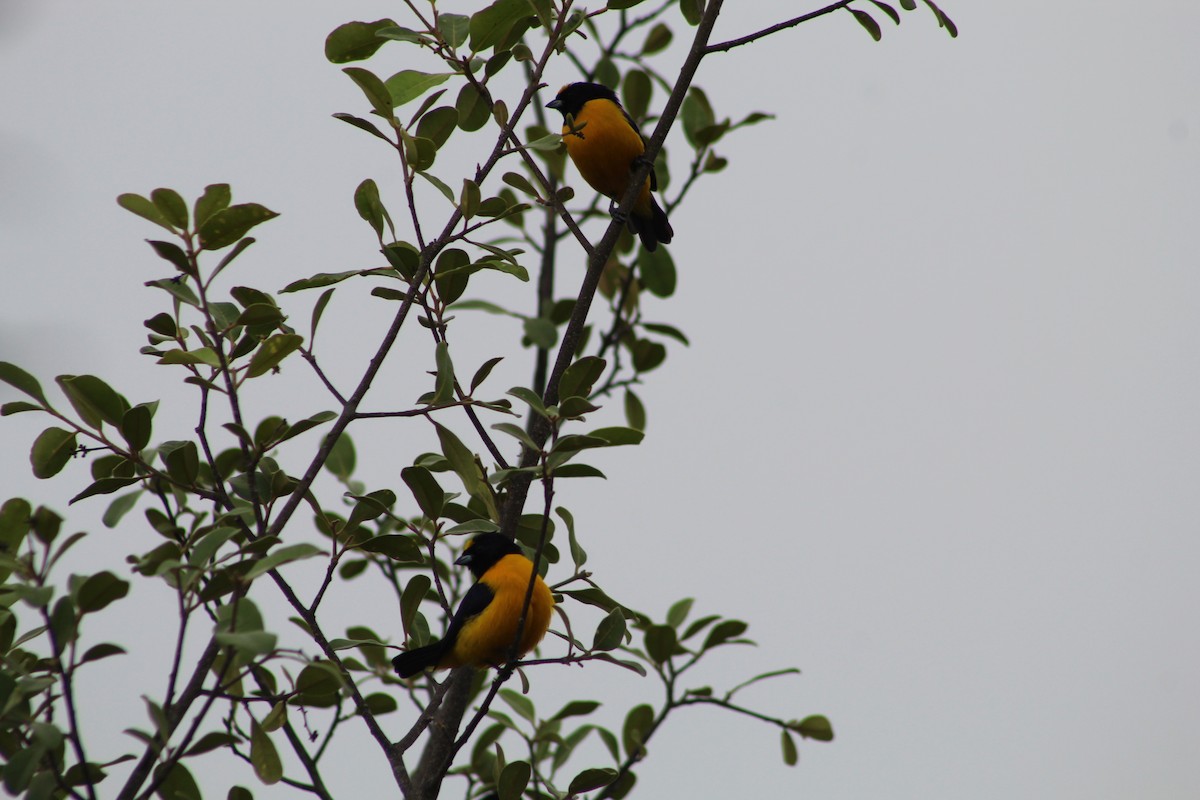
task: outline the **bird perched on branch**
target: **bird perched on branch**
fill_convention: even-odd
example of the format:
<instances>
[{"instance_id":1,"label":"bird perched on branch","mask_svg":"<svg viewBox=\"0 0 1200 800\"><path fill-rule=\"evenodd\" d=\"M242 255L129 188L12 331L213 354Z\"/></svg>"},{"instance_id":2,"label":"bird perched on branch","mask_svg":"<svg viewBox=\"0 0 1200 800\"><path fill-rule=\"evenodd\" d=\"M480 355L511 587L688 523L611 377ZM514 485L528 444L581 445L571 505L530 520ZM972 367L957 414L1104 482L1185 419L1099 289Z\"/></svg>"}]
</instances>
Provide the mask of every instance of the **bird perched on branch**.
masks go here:
<instances>
[{"instance_id":1,"label":"bird perched on branch","mask_svg":"<svg viewBox=\"0 0 1200 800\"><path fill-rule=\"evenodd\" d=\"M620 104L613 90L601 84L585 82L576 82L563 87L547 107L560 111L565 119L562 134L569 155L582 176L594 189L617 203L629 185L632 171L638 164L646 147L637 125ZM659 243L669 244L674 236L665 212L650 193L657 188L657 180L652 168L636 199L628 221L631 229L638 235L647 250L654 251Z\"/></svg>"},{"instance_id":2,"label":"bird perched on branch","mask_svg":"<svg viewBox=\"0 0 1200 800\"><path fill-rule=\"evenodd\" d=\"M463 598L453 616L445 636L438 642L401 653L392 660L396 672L403 678L408 678L428 668L445 668L467 665L479 667L505 665L517 636L531 575L534 582L532 593L516 656L523 656L536 646L547 632L554 603L553 596L541 577L533 574L533 565L513 540L499 533L481 533L470 540L455 564L468 567L477 580Z\"/></svg>"}]
</instances>

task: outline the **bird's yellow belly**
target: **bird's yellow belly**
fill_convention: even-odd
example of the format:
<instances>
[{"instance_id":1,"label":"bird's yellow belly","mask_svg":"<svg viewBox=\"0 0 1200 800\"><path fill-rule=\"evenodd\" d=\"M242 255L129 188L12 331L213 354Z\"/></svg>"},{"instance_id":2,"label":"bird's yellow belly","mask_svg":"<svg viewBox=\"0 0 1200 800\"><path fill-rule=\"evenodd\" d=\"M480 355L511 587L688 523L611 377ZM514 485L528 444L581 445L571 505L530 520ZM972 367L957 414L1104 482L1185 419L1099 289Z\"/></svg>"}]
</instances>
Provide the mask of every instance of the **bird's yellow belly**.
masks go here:
<instances>
[{"instance_id":1,"label":"bird's yellow belly","mask_svg":"<svg viewBox=\"0 0 1200 800\"><path fill-rule=\"evenodd\" d=\"M506 576L502 582L491 586L495 596L484 611L465 624L459 633L454 651L478 655L472 666L500 665L506 662L512 644L515 639L528 584L530 570L509 570L498 571ZM522 656L534 648L543 637L548 627L554 603L552 594L542 579L537 577L517 656ZM459 662L451 653L441 666L458 666ZM510 555L505 558L526 560L522 556Z\"/></svg>"},{"instance_id":2,"label":"bird's yellow belly","mask_svg":"<svg viewBox=\"0 0 1200 800\"><path fill-rule=\"evenodd\" d=\"M613 199L619 199L629 184L631 168L635 159L644 152L644 144L640 136L626 121L621 110L606 100L592 100L575 119L575 127L584 126L576 133L571 133L570 127L564 126L562 133L570 156L584 179L597 191ZM593 113L589 106L595 103L604 103L611 107L602 110L606 113ZM648 179L642 193L649 193Z\"/></svg>"}]
</instances>

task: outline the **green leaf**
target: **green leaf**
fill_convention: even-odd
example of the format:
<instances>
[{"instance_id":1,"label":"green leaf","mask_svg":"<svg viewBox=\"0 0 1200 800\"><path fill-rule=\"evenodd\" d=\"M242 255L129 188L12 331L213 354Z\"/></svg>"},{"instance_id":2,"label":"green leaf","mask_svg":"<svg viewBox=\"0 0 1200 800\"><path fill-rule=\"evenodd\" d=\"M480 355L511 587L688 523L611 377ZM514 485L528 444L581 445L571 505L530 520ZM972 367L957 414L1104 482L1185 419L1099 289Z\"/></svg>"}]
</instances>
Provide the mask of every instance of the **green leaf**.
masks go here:
<instances>
[{"instance_id":1,"label":"green leaf","mask_svg":"<svg viewBox=\"0 0 1200 800\"><path fill-rule=\"evenodd\" d=\"M453 536L487 532L497 532L501 529L496 523L486 519L472 519L459 524L455 525L444 531L444 535Z\"/></svg>"},{"instance_id":2,"label":"green leaf","mask_svg":"<svg viewBox=\"0 0 1200 800\"><path fill-rule=\"evenodd\" d=\"M649 372L662 364L666 357L666 348L660 343L644 339L639 339L630 347L634 368L639 372Z\"/></svg>"},{"instance_id":3,"label":"green leaf","mask_svg":"<svg viewBox=\"0 0 1200 800\"><path fill-rule=\"evenodd\" d=\"M424 559L415 540L410 536L398 534L388 534L374 537L360 544L358 548L367 552L378 553L396 561L410 563L421 563Z\"/></svg>"},{"instance_id":4,"label":"green leaf","mask_svg":"<svg viewBox=\"0 0 1200 800\"><path fill-rule=\"evenodd\" d=\"M225 631L216 633L214 638L219 645L232 648L240 654L251 658L271 653L275 649L277 642L277 636L273 633L258 630L254 631L229 632Z\"/></svg>"},{"instance_id":5,"label":"green leaf","mask_svg":"<svg viewBox=\"0 0 1200 800\"><path fill-rule=\"evenodd\" d=\"M194 778L184 765L179 762L175 762L168 768L161 764L156 767L154 771L155 780L158 785L156 792L161 800L201 800L202 796Z\"/></svg>"},{"instance_id":6,"label":"green leaf","mask_svg":"<svg viewBox=\"0 0 1200 800\"><path fill-rule=\"evenodd\" d=\"M143 479L135 476L126 478L114 477L99 478L82 491L70 499L68 503L72 504L86 498L97 495L109 494L139 482Z\"/></svg>"},{"instance_id":7,"label":"green leaf","mask_svg":"<svg viewBox=\"0 0 1200 800\"><path fill-rule=\"evenodd\" d=\"M385 18L372 22L351 21L336 28L327 36L325 43L325 56L331 63L338 64L368 59L387 41L375 35L382 29L397 25L393 20Z\"/></svg>"},{"instance_id":8,"label":"green leaf","mask_svg":"<svg viewBox=\"0 0 1200 800\"><path fill-rule=\"evenodd\" d=\"M596 701L573 700L564 705L563 708L550 718L552 720L559 720L574 716L584 716L590 714L600 707L601 703Z\"/></svg>"},{"instance_id":9,"label":"green leaf","mask_svg":"<svg viewBox=\"0 0 1200 800\"><path fill-rule=\"evenodd\" d=\"M633 758L644 753L644 744L650 729L654 723L654 709L645 703L631 708L625 720L622 733L623 744L628 757Z\"/></svg>"},{"instance_id":10,"label":"green leaf","mask_svg":"<svg viewBox=\"0 0 1200 800\"><path fill-rule=\"evenodd\" d=\"M438 17L438 27L439 31L450 46L456 48L460 47L466 42L470 32L470 18L466 15L442 13Z\"/></svg>"},{"instance_id":11,"label":"green leaf","mask_svg":"<svg viewBox=\"0 0 1200 800\"><path fill-rule=\"evenodd\" d=\"M528 784L531 774L531 765L525 761L516 761L506 764L501 773L497 782L498 800L520 800Z\"/></svg>"},{"instance_id":12,"label":"green leaf","mask_svg":"<svg viewBox=\"0 0 1200 800\"><path fill-rule=\"evenodd\" d=\"M164 217L172 226L181 230L186 229L188 225L188 208L181 196L173 190L168 188L157 188L151 192L151 201Z\"/></svg>"},{"instance_id":13,"label":"green leaf","mask_svg":"<svg viewBox=\"0 0 1200 800\"><path fill-rule=\"evenodd\" d=\"M705 0L680 0L680 10L682 15L687 23L693 26L697 26L702 19Z\"/></svg>"},{"instance_id":14,"label":"green leaf","mask_svg":"<svg viewBox=\"0 0 1200 800\"><path fill-rule=\"evenodd\" d=\"M558 335L556 326L549 319L532 317L524 320L523 329L526 340L541 349L552 349L557 341Z\"/></svg>"},{"instance_id":15,"label":"green leaf","mask_svg":"<svg viewBox=\"0 0 1200 800\"><path fill-rule=\"evenodd\" d=\"M540 195L527 178L518 173L512 172L505 172L502 177L503 182L524 193L538 199Z\"/></svg>"},{"instance_id":16,"label":"green leaf","mask_svg":"<svg viewBox=\"0 0 1200 800\"><path fill-rule=\"evenodd\" d=\"M50 427L43 431L33 443L30 456L33 473L39 480L52 477L62 470L76 449L76 433L55 427Z\"/></svg>"},{"instance_id":17,"label":"green leaf","mask_svg":"<svg viewBox=\"0 0 1200 800\"><path fill-rule=\"evenodd\" d=\"M642 55L649 55L660 52L669 46L673 37L672 31L664 23L656 23L649 32L643 44L642 51Z\"/></svg>"},{"instance_id":18,"label":"green leaf","mask_svg":"<svg viewBox=\"0 0 1200 800\"><path fill-rule=\"evenodd\" d=\"M469 494L484 504L488 511L488 517L494 521L500 520L492 491L481 473L481 469L474 455L453 432L436 422L435 424L442 451Z\"/></svg>"},{"instance_id":19,"label":"green leaf","mask_svg":"<svg viewBox=\"0 0 1200 800\"><path fill-rule=\"evenodd\" d=\"M144 491L140 489L123 495L113 500L103 515L102 522L108 529L113 529L128 512L135 506Z\"/></svg>"},{"instance_id":20,"label":"green leaf","mask_svg":"<svg viewBox=\"0 0 1200 800\"><path fill-rule=\"evenodd\" d=\"M516 439L521 443L531 452L536 453L540 451L539 447L529 435L524 428L512 423L503 422L494 424L490 427L505 433Z\"/></svg>"},{"instance_id":21,"label":"green leaf","mask_svg":"<svg viewBox=\"0 0 1200 800\"><path fill-rule=\"evenodd\" d=\"M207 250L218 250L233 244L239 240L254 227L279 215L256 202L230 206L214 213L200 226L199 233L201 248Z\"/></svg>"},{"instance_id":22,"label":"green leaf","mask_svg":"<svg viewBox=\"0 0 1200 800\"><path fill-rule=\"evenodd\" d=\"M602 439L609 446L634 445L640 444L644 437L644 432L632 428L615 426L597 429L589 432L588 436Z\"/></svg>"},{"instance_id":23,"label":"green leaf","mask_svg":"<svg viewBox=\"0 0 1200 800\"><path fill-rule=\"evenodd\" d=\"M445 493L428 469L418 466L413 466L401 469L401 477L410 490L425 516L431 520L437 520L441 515L445 499Z\"/></svg>"},{"instance_id":24,"label":"green leaf","mask_svg":"<svg viewBox=\"0 0 1200 800\"><path fill-rule=\"evenodd\" d=\"M246 373L247 377L258 377L275 368L289 355L299 349L303 342L303 337L297 334L275 334L262 343L252 356Z\"/></svg>"},{"instance_id":25,"label":"green leaf","mask_svg":"<svg viewBox=\"0 0 1200 800\"><path fill-rule=\"evenodd\" d=\"M592 767L580 773L571 779L571 786L566 793L573 796L609 785L617 778L617 771L608 767Z\"/></svg>"},{"instance_id":26,"label":"green leaf","mask_svg":"<svg viewBox=\"0 0 1200 800\"><path fill-rule=\"evenodd\" d=\"M882 32L879 25L873 17L867 12L847 7L847 9L870 35L876 41L881 41Z\"/></svg>"},{"instance_id":27,"label":"green leaf","mask_svg":"<svg viewBox=\"0 0 1200 800\"><path fill-rule=\"evenodd\" d=\"M80 659L79 664L87 663L116 655L126 654L126 650L118 645L110 643L100 643L89 648Z\"/></svg>"},{"instance_id":28,"label":"green leaf","mask_svg":"<svg viewBox=\"0 0 1200 800\"><path fill-rule=\"evenodd\" d=\"M483 383L490 374L493 369L504 357L495 357L488 360L477 369L471 381L468 394L473 394L478 387Z\"/></svg>"},{"instance_id":29,"label":"green leaf","mask_svg":"<svg viewBox=\"0 0 1200 800\"><path fill-rule=\"evenodd\" d=\"M345 525L346 530L352 530L363 522L376 519L391 509L396 501L395 493L387 489L374 491L365 495L350 495L355 499L359 501L353 509Z\"/></svg>"},{"instance_id":30,"label":"green leaf","mask_svg":"<svg viewBox=\"0 0 1200 800\"><path fill-rule=\"evenodd\" d=\"M394 121L394 115L390 93L384 83L376 75L365 69L354 67L343 68L343 72L355 82L363 92L374 110L385 119Z\"/></svg>"},{"instance_id":31,"label":"green leaf","mask_svg":"<svg viewBox=\"0 0 1200 800\"><path fill-rule=\"evenodd\" d=\"M125 414L130 408L128 401L100 379L91 375L61 375L55 380L79 415L90 425L97 428L104 422L118 428L121 424Z\"/></svg>"},{"instance_id":32,"label":"green leaf","mask_svg":"<svg viewBox=\"0 0 1200 800\"><path fill-rule=\"evenodd\" d=\"M435 344L435 362L437 366L434 395L430 401L430 405L438 406L453 402L455 398L454 393L455 377L453 364L449 352L449 345L444 339Z\"/></svg>"},{"instance_id":33,"label":"green leaf","mask_svg":"<svg viewBox=\"0 0 1200 800\"><path fill-rule=\"evenodd\" d=\"M329 456L325 462L324 467L344 482L349 480L355 469L356 463L356 457L354 445L348 433L343 432L331 450Z\"/></svg>"},{"instance_id":34,"label":"green leaf","mask_svg":"<svg viewBox=\"0 0 1200 800\"><path fill-rule=\"evenodd\" d=\"M708 649L725 643L742 635L748 628L747 623L737 620L724 620L712 628L706 638L702 649Z\"/></svg>"},{"instance_id":35,"label":"green leaf","mask_svg":"<svg viewBox=\"0 0 1200 800\"><path fill-rule=\"evenodd\" d=\"M283 767L277 751L269 736L252 717L251 722L251 742L250 759L256 775L264 784L271 785L280 781L283 776Z\"/></svg>"},{"instance_id":36,"label":"green leaf","mask_svg":"<svg viewBox=\"0 0 1200 800\"><path fill-rule=\"evenodd\" d=\"M399 107L421 96L434 87L446 82L453 73L426 73L414 70L401 70L390 77L383 83L390 94L391 102L393 107Z\"/></svg>"},{"instance_id":37,"label":"green leaf","mask_svg":"<svg viewBox=\"0 0 1200 800\"><path fill-rule=\"evenodd\" d=\"M309 278L293 281L279 292L288 293L314 288L318 288L339 283L349 278L365 274L363 270L350 270L336 273L318 273Z\"/></svg>"},{"instance_id":38,"label":"green leaf","mask_svg":"<svg viewBox=\"0 0 1200 800\"><path fill-rule=\"evenodd\" d=\"M684 633L680 640L685 641L698 633L706 627L719 619L718 615L708 615L692 622Z\"/></svg>"},{"instance_id":39,"label":"green leaf","mask_svg":"<svg viewBox=\"0 0 1200 800\"><path fill-rule=\"evenodd\" d=\"M575 569L578 571L587 561L587 554L577 541L573 516L569 510L560 506L555 509L558 516L563 520L568 532L569 549Z\"/></svg>"},{"instance_id":40,"label":"green leaf","mask_svg":"<svg viewBox=\"0 0 1200 800\"><path fill-rule=\"evenodd\" d=\"M624 644L627 632L627 625L624 616L619 608L614 608L599 624L593 638L592 650L605 651L610 651Z\"/></svg>"},{"instance_id":41,"label":"green leaf","mask_svg":"<svg viewBox=\"0 0 1200 800\"><path fill-rule=\"evenodd\" d=\"M958 34L958 30L954 22L936 5L930 0L923 0L935 15L940 27L944 27L952 38L956 38Z\"/></svg>"},{"instance_id":42,"label":"green leaf","mask_svg":"<svg viewBox=\"0 0 1200 800\"><path fill-rule=\"evenodd\" d=\"M699 132L716 124L715 115L707 96L702 89L693 86L688 92L681 107L681 114L685 135L688 141L696 150L702 146L698 136Z\"/></svg>"},{"instance_id":43,"label":"green leaf","mask_svg":"<svg viewBox=\"0 0 1200 800\"><path fill-rule=\"evenodd\" d=\"M11 498L0 505L0 553L11 555L16 554L30 529L32 518L32 508L30 503L22 498ZM11 567L6 566L6 562L0 562L0 583L6 581L11 572ZM0 647L0 652L8 649Z\"/></svg>"},{"instance_id":44,"label":"green leaf","mask_svg":"<svg viewBox=\"0 0 1200 800\"><path fill-rule=\"evenodd\" d=\"M152 422L153 410L151 404L139 404L128 409L123 415L120 422L120 432L133 453L137 453L144 449L149 443L152 431Z\"/></svg>"},{"instance_id":45,"label":"green leaf","mask_svg":"<svg viewBox=\"0 0 1200 800\"><path fill-rule=\"evenodd\" d=\"M161 211L148 199L135 193L123 193L117 197L118 204L123 208L174 233L175 231Z\"/></svg>"},{"instance_id":46,"label":"green leaf","mask_svg":"<svg viewBox=\"0 0 1200 800\"><path fill-rule=\"evenodd\" d=\"M27 411L35 411L42 410L43 406L25 401L11 401L0 405L0 416L8 416Z\"/></svg>"},{"instance_id":47,"label":"green leaf","mask_svg":"<svg viewBox=\"0 0 1200 800\"><path fill-rule=\"evenodd\" d=\"M195 222L198 226L203 224L213 214L228 207L231 201L231 192L230 185L225 183L207 185L201 197L196 200L193 214Z\"/></svg>"},{"instance_id":48,"label":"green leaf","mask_svg":"<svg viewBox=\"0 0 1200 800\"><path fill-rule=\"evenodd\" d=\"M199 299L188 285L180 280L169 279L147 281L144 285L162 289L181 303L195 307L199 307Z\"/></svg>"},{"instance_id":49,"label":"green leaf","mask_svg":"<svg viewBox=\"0 0 1200 800\"><path fill-rule=\"evenodd\" d=\"M428 576L423 574L418 574L410 578L401 595L401 616L402 626L405 631L410 631L420 605L427 595L431 586L432 582Z\"/></svg>"},{"instance_id":50,"label":"green leaf","mask_svg":"<svg viewBox=\"0 0 1200 800\"><path fill-rule=\"evenodd\" d=\"M673 604L668 611L667 616L667 624L676 629L685 621L694 603L694 598L684 598Z\"/></svg>"},{"instance_id":51,"label":"green leaf","mask_svg":"<svg viewBox=\"0 0 1200 800\"><path fill-rule=\"evenodd\" d=\"M180 483L186 485L192 484L199 475L199 453L195 442L189 440L164 442L159 447L159 454L166 467L169 476Z\"/></svg>"},{"instance_id":52,"label":"green leaf","mask_svg":"<svg viewBox=\"0 0 1200 800\"><path fill-rule=\"evenodd\" d=\"M368 178L362 181L356 189L354 195L354 204L361 218L368 222L382 242L385 222L392 231L393 239L395 234L392 221L380 198L377 185L373 180Z\"/></svg>"},{"instance_id":53,"label":"green leaf","mask_svg":"<svg viewBox=\"0 0 1200 800\"><path fill-rule=\"evenodd\" d=\"M431 44L429 35L399 25L384 28L380 30L377 35L384 39L421 44Z\"/></svg>"},{"instance_id":54,"label":"green leaf","mask_svg":"<svg viewBox=\"0 0 1200 800\"><path fill-rule=\"evenodd\" d=\"M30 396L37 400L42 407L49 406L38 381L30 374L15 365L8 362L0 361L0 381L7 383L25 394Z\"/></svg>"},{"instance_id":55,"label":"green leaf","mask_svg":"<svg viewBox=\"0 0 1200 800\"><path fill-rule=\"evenodd\" d=\"M472 219L476 214L481 201L481 194L478 184L469 179L464 179L462 189L459 195L459 206L462 212L464 219Z\"/></svg>"},{"instance_id":56,"label":"green leaf","mask_svg":"<svg viewBox=\"0 0 1200 800\"><path fill-rule=\"evenodd\" d=\"M113 602L124 597L128 594L130 584L107 571L102 571L88 577L78 588L75 594L77 603L81 613L92 613L103 609Z\"/></svg>"},{"instance_id":57,"label":"green leaf","mask_svg":"<svg viewBox=\"0 0 1200 800\"><path fill-rule=\"evenodd\" d=\"M668 625L653 625L645 631L645 647L647 653L655 663L661 664L667 661L675 654L677 645L676 630Z\"/></svg>"},{"instance_id":58,"label":"green leaf","mask_svg":"<svg viewBox=\"0 0 1200 800\"><path fill-rule=\"evenodd\" d=\"M213 349L206 347L188 351L177 349L166 351L156 363L163 365L183 364L188 365L203 365L215 368L220 367L220 359Z\"/></svg>"},{"instance_id":59,"label":"green leaf","mask_svg":"<svg viewBox=\"0 0 1200 800\"><path fill-rule=\"evenodd\" d=\"M287 563L310 558L322 554L321 548L305 542L273 548L269 554L255 562L253 566L245 573L243 579L249 581L271 570L279 567Z\"/></svg>"},{"instance_id":60,"label":"green leaf","mask_svg":"<svg viewBox=\"0 0 1200 800\"><path fill-rule=\"evenodd\" d=\"M380 692L376 692L368 695L364 698L364 702L370 712L375 716L379 716L396 711L398 708L398 703L392 695Z\"/></svg>"},{"instance_id":61,"label":"green leaf","mask_svg":"<svg viewBox=\"0 0 1200 800\"><path fill-rule=\"evenodd\" d=\"M674 294L677 283L677 272L672 258L667 248L658 248L653 252L640 247L637 259L638 270L643 284L647 290L657 297L666 298Z\"/></svg>"},{"instance_id":62,"label":"green leaf","mask_svg":"<svg viewBox=\"0 0 1200 800\"><path fill-rule=\"evenodd\" d=\"M501 689L499 692L500 697L519 715L531 723L536 722L535 708L532 700L516 691L508 689Z\"/></svg>"},{"instance_id":63,"label":"green leaf","mask_svg":"<svg viewBox=\"0 0 1200 800\"><path fill-rule=\"evenodd\" d=\"M795 742L788 730L784 729L781 732L781 740L783 760L787 766L795 766L798 762L799 757Z\"/></svg>"},{"instance_id":64,"label":"green leaf","mask_svg":"<svg viewBox=\"0 0 1200 800\"><path fill-rule=\"evenodd\" d=\"M807 738L826 742L834 740L834 733L830 722L824 715L810 715L797 723L789 724L788 728Z\"/></svg>"},{"instance_id":65,"label":"green leaf","mask_svg":"<svg viewBox=\"0 0 1200 800\"><path fill-rule=\"evenodd\" d=\"M416 137L428 139L434 143L435 149L440 149L445 143L458 125L459 113L454 107L443 106L433 109L422 116L416 127ZM442 14L441 19L445 19L448 15Z\"/></svg>"},{"instance_id":66,"label":"green leaf","mask_svg":"<svg viewBox=\"0 0 1200 800\"><path fill-rule=\"evenodd\" d=\"M652 83L647 73L638 69L631 69L626 73L622 86L622 95L627 113L635 120L642 120L646 115L652 93Z\"/></svg>"},{"instance_id":67,"label":"green leaf","mask_svg":"<svg viewBox=\"0 0 1200 800\"><path fill-rule=\"evenodd\" d=\"M627 388L624 395L624 408L627 424L632 428L640 431L644 431L646 426L646 411L639 397L631 390Z\"/></svg>"},{"instance_id":68,"label":"green leaf","mask_svg":"<svg viewBox=\"0 0 1200 800\"><path fill-rule=\"evenodd\" d=\"M898 12L891 6L879 0L870 0L870 2L891 18L895 25L900 25L900 17Z\"/></svg>"},{"instance_id":69,"label":"green leaf","mask_svg":"<svg viewBox=\"0 0 1200 800\"><path fill-rule=\"evenodd\" d=\"M673 339L680 342L686 346L690 346L690 341L682 331L670 325L659 323L642 323L642 327L647 331L653 332Z\"/></svg>"},{"instance_id":70,"label":"green leaf","mask_svg":"<svg viewBox=\"0 0 1200 800\"><path fill-rule=\"evenodd\" d=\"M517 23L532 15L532 10L527 0L498 0L470 17L469 24L470 46L473 52L480 52L494 46L506 38Z\"/></svg>"},{"instance_id":71,"label":"green leaf","mask_svg":"<svg viewBox=\"0 0 1200 800\"><path fill-rule=\"evenodd\" d=\"M586 356L578 359L565 370L560 380L558 394L560 398L565 398L575 396L586 398L591 395L595 382L602 376L607 364L606 360L593 356Z\"/></svg>"},{"instance_id":72,"label":"green leaf","mask_svg":"<svg viewBox=\"0 0 1200 800\"><path fill-rule=\"evenodd\" d=\"M359 117L346 113L333 113L332 117L344 122L371 134L391 144L391 140L380 131L375 125L368 121Z\"/></svg>"},{"instance_id":73,"label":"green leaf","mask_svg":"<svg viewBox=\"0 0 1200 800\"><path fill-rule=\"evenodd\" d=\"M182 272L189 275L194 274L195 271L184 250L174 243L161 241L147 240L157 255L166 260Z\"/></svg>"}]
</instances>

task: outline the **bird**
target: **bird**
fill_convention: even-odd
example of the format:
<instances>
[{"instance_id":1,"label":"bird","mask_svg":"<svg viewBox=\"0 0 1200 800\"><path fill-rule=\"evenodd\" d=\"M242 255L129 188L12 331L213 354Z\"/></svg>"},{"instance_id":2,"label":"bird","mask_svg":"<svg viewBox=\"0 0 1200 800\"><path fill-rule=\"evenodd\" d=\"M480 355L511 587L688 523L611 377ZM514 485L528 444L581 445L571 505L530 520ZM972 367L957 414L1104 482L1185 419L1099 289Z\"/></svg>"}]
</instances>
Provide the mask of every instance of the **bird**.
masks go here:
<instances>
[{"instance_id":1,"label":"bird","mask_svg":"<svg viewBox=\"0 0 1200 800\"><path fill-rule=\"evenodd\" d=\"M588 82L576 82L564 86L546 107L560 111L564 119L562 134L568 153L579 172L590 186L616 203L624 194L630 182L630 175L644 153L645 144L637 125L621 105L612 89L601 84ZM654 251L660 243L669 244L674 235L666 214L650 193L657 188L657 178L652 168L636 199L628 221L631 229L637 234L646 250Z\"/></svg>"},{"instance_id":2,"label":"bird","mask_svg":"<svg viewBox=\"0 0 1200 800\"><path fill-rule=\"evenodd\" d=\"M466 593L454 614L444 637L435 643L401 653L391 661L400 678L409 678L429 668L502 666L507 662L515 640L534 565L511 538L494 531L477 534L468 542L455 564L468 567L477 580ZM540 576L535 576L529 607L516 656L521 657L533 649L547 632L554 603L553 595Z\"/></svg>"}]
</instances>

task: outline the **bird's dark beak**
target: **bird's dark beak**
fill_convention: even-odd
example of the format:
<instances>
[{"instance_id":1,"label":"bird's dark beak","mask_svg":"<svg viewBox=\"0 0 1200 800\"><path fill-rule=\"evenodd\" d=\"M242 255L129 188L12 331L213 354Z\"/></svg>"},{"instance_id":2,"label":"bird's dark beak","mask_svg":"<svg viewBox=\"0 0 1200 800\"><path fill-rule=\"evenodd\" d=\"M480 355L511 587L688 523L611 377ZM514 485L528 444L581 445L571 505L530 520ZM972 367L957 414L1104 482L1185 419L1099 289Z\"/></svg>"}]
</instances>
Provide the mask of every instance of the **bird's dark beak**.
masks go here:
<instances>
[{"instance_id":1,"label":"bird's dark beak","mask_svg":"<svg viewBox=\"0 0 1200 800\"><path fill-rule=\"evenodd\" d=\"M469 566L473 559L471 553L464 553L455 561L455 565L462 566Z\"/></svg>"},{"instance_id":2,"label":"bird's dark beak","mask_svg":"<svg viewBox=\"0 0 1200 800\"><path fill-rule=\"evenodd\" d=\"M546 108L557 110L561 109L563 105L561 99L557 98L546 104Z\"/></svg>"}]
</instances>

